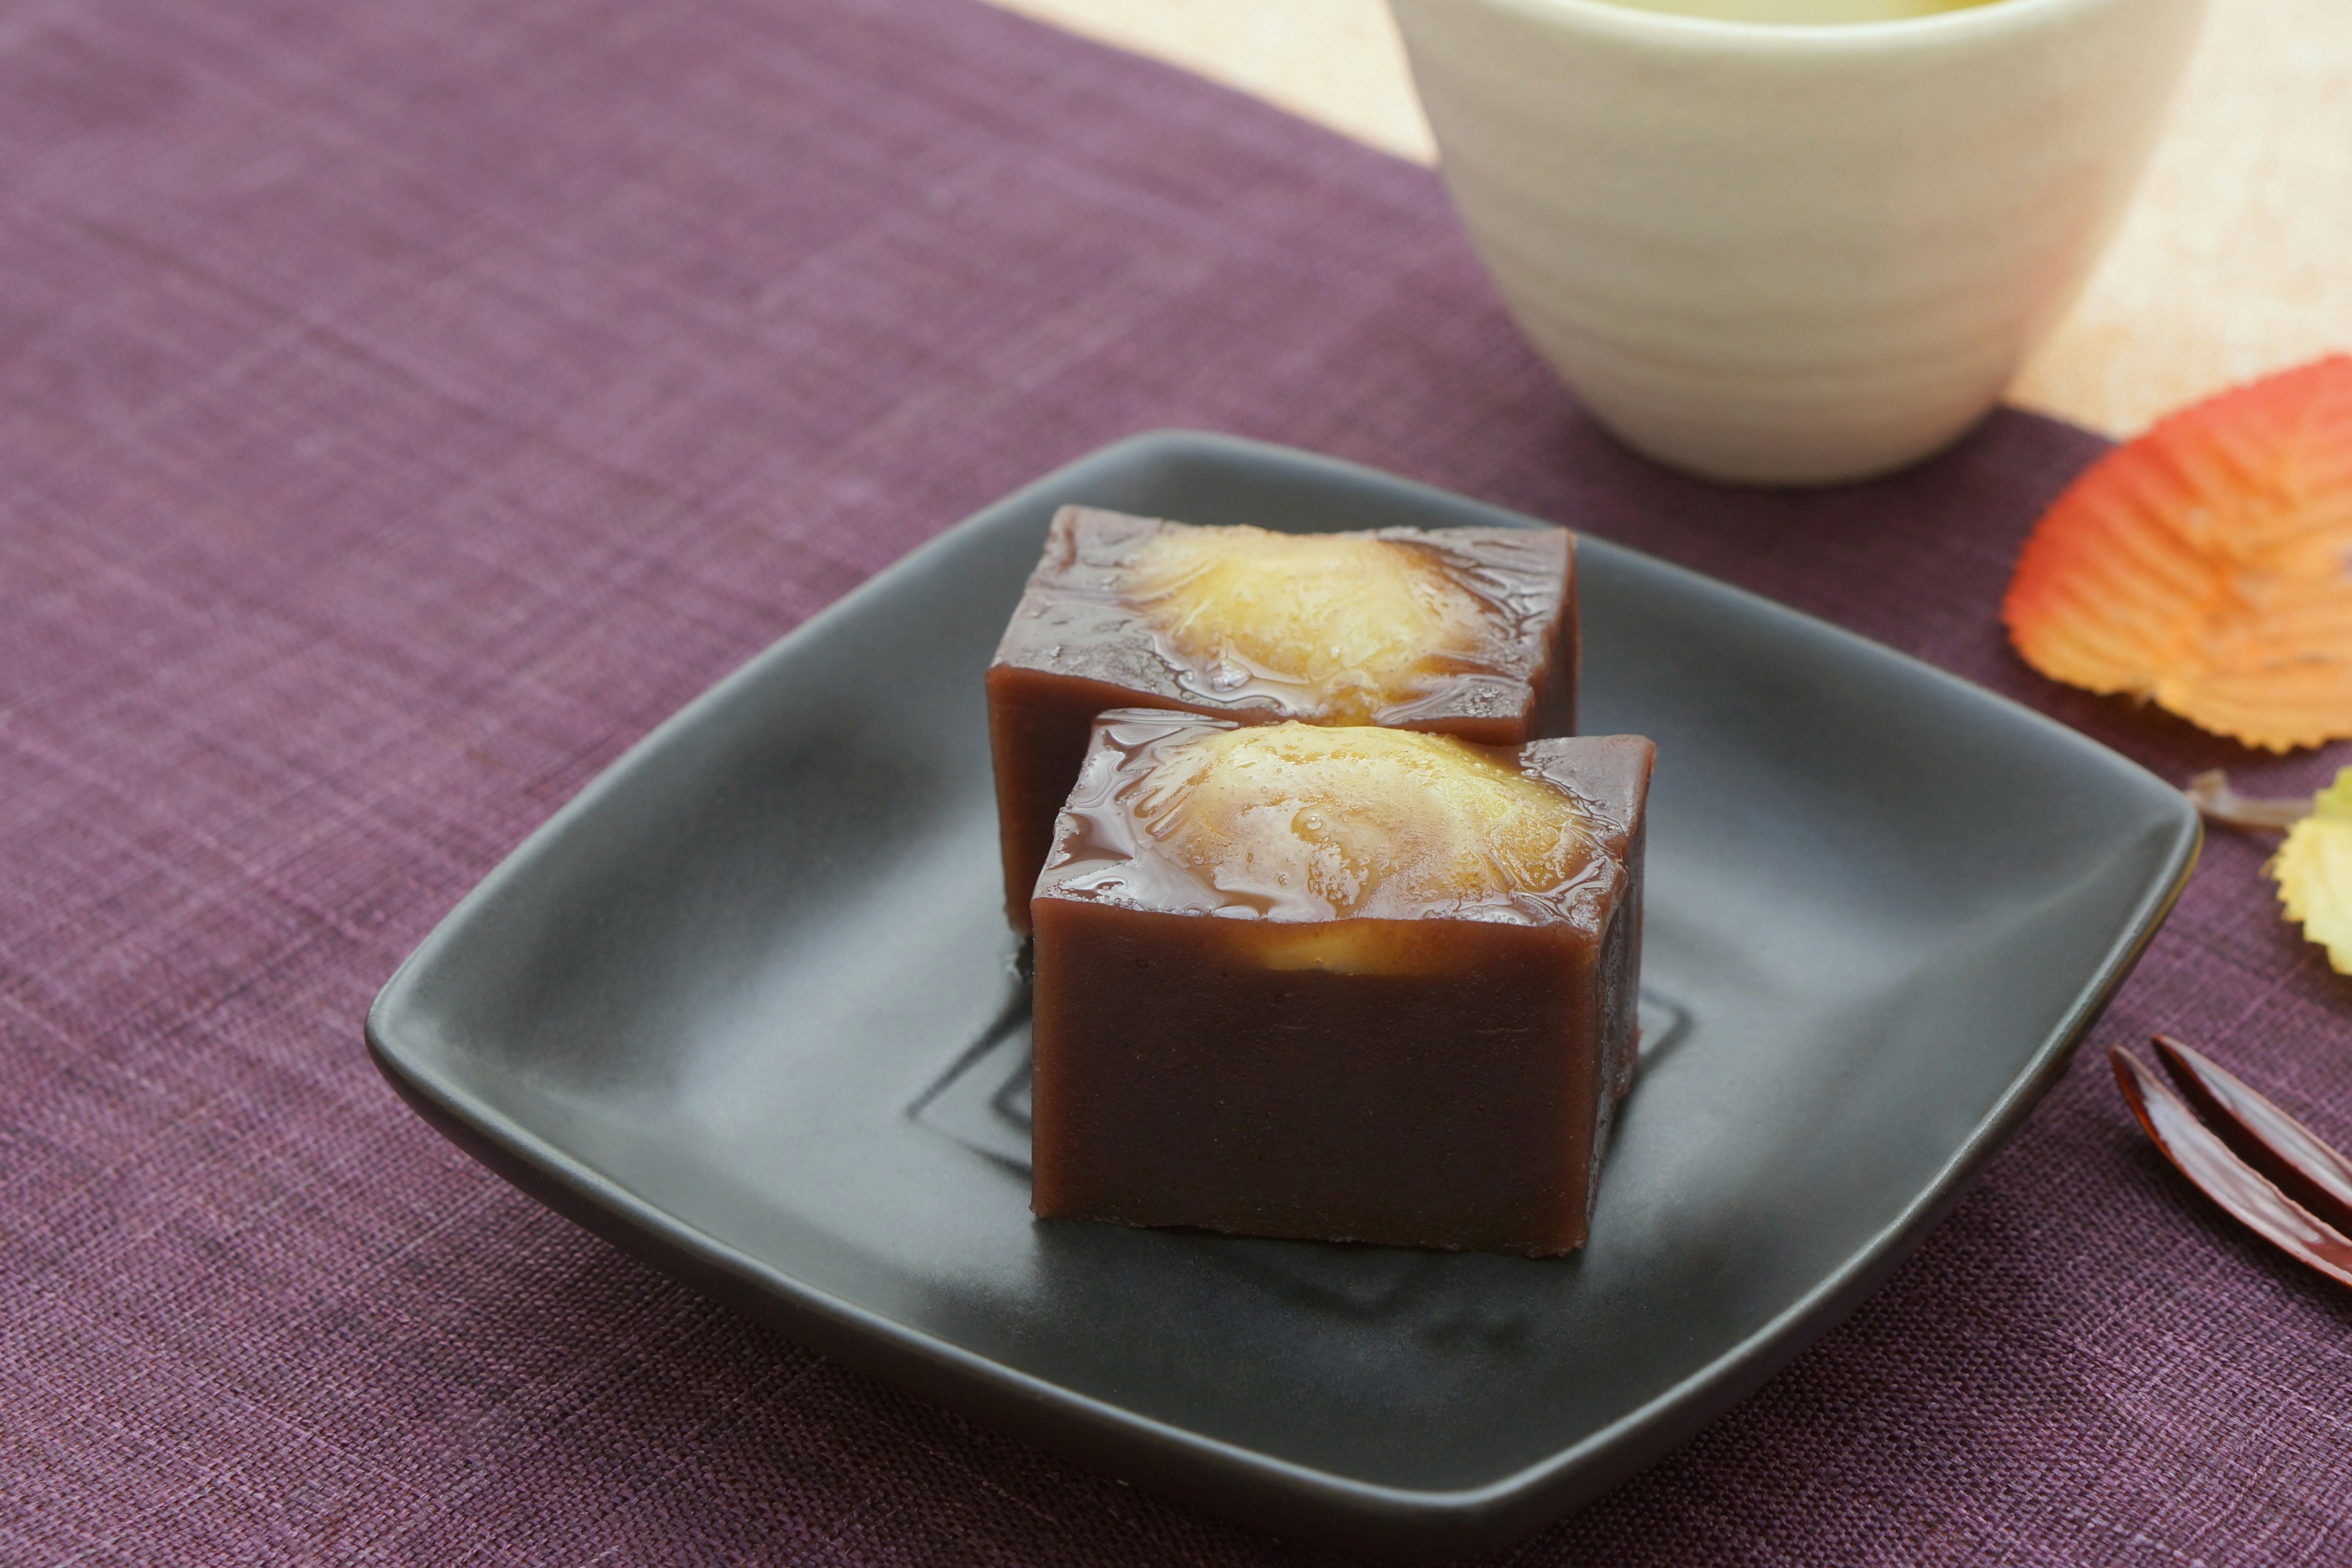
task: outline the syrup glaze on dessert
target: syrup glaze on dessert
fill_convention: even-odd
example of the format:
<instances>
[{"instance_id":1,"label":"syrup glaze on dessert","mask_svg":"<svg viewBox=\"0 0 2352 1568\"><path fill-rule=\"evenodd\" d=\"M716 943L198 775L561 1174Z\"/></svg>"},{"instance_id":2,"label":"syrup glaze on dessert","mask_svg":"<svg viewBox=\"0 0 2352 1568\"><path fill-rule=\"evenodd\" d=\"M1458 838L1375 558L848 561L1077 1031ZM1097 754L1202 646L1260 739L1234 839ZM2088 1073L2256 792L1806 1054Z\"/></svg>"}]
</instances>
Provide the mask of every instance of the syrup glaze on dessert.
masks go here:
<instances>
[{"instance_id":1,"label":"syrup glaze on dessert","mask_svg":"<svg viewBox=\"0 0 2352 1568\"><path fill-rule=\"evenodd\" d=\"M1197 527L1071 507L1057 522L997 658L1213 711L1322 723L1432 726L1457 719L1516 721L1528 709L1531 684L1573 687L1573 642L1566 672L1553 671L1549 633L1559 617L1571 542L1565 533L1524 530L1454 531L1464 537L1407 530L1291 535L1246 526Z\"/></svg>"},{"instance_id":2,"label":"syrup glaze on dessert","mask_svg":"<svg viewBox=\"0 0 2352 1568\"><path fill-rule=\"evenodd\" d=\"M1105 745L1084 771L1066 811L1066 840L1051 864L1102 859L1101 871L1056 879L1063 895L1286 921L1447 916L1521 922L1577 918L1580 889L1607 875L1611 859L1596 842L1594 808L1551 782L1521 771L1513 757L1443 736L1377 728L1326 728L1293 722L1236 728L1175 727L1135 711L1105 716Z\"/></svg>"},{"instance_id":3,"label":"syrup glaze on dessert","mask_svg":"<svg viewBox=\"0 0 2352 1568\"><path fill-rule=\"evenodd\" d=\"M1160 652L1180 684L1230 697L1247 689L1285 712L1323 723L1364 724L1426 695L1438 678L1475 658L1489 634L1489 622L1511 614L1436 547L1370 534L1284 534L1246 527L1163 529L1145 538L1126 564L1126 592L1155 635Z\"/></svg>"},{"instance_id":4,"label":"syrup glaze on dessert","mask_svg":"<svg viewBox=\"0 0 2352 1568\"><path fill-rule=\"evenodd\" d=\"M1067 506L1055 517L1043 551L986 674L992 747L1000 808L1007 915L1017 931L1029 930L1028 903L1098 712L1116 708L1159 708L1257 723L1291 720L1327 724L1373 724L1449 734L1479 745L1510 747L1573 731L1578 655L1572 540L1564 531L1489 528L1292 535L1246 527L1202 527Z\"/></svg>"}]
</instances>

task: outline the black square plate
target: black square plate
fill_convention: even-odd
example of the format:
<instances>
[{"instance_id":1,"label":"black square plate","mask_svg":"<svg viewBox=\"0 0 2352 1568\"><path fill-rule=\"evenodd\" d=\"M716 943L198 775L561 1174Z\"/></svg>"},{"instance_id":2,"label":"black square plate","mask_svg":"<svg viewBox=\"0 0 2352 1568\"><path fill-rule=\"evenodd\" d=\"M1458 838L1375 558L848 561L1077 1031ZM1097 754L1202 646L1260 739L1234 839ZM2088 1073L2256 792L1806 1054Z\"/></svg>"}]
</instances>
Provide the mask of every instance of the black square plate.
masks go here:
<instances>
[{"instance_id":1,"label":"black square plate","mask_svg":"<svg viewBox=\"0 0 2352 1568\"><path fill-rule=\"evenodd\" d=\"M2200 826L2176 791L2079 734L1909 658L1733 588L1589 537L1580 546L1586 731L1647 733L1659 747L1650 830L1644 1064L1609 1154L1590 1247L1567 1261L1424 1253L1034 1221L1026 1209L1026 1002L1002 915L981 676L1058 503L1289 530L1536 523L1473 501L1312 456L1203 435L1152 434L1110 447L986 510L845 597L668 721L554 816L453 912L388 983L368 1017L368 1044L391 1082L437 1127L529 1193L701 1287L767 1313L811 1343L1093 1465L1278 1531L1402 1554L1496 1545L1596 1495L1698 1429L1849 1310L1927 1232L2048 1084L2160 922L2195 859Z\"/></svg>"}]
</instances>

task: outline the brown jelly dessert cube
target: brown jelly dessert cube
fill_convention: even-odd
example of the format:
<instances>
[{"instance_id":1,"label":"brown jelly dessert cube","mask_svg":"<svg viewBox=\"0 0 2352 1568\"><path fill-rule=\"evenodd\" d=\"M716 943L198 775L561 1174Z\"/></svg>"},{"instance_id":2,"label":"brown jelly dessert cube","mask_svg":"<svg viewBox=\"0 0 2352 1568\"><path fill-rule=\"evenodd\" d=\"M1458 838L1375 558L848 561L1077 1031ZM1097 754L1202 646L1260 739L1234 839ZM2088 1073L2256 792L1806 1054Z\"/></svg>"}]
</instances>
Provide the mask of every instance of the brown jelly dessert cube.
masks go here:
<instances>
[{"instance_id":1,"label":"brown jelly dessert cube","mask_svg":"<svg viewBox=\"0 0 2352 1568\"><path fill-rule=\"evenodd\" d=\"M1247 527L1202 527L1067 506L1054 520L1045 549L987 673L987 687L1009 919L1025 931L1030 897L1051 841L1055 818L1076 776L1094 715L1111 708L1146 706L1255 722L1380 725L1453 734L1477 743L1516 747L1536 738L1573 733L1578 649L1571 537L1562 530L1472 528L1289 535Z\"/></svg>"},{"instance_id":2,"label":"brown jelly dessert cube","mask_svg":"<svg viewBox=\"0 0 2352 1568\"><path fill-rule=\"evenodd\" d=\"M1558 1255L1581 1247L1615 1103L1629 1085L1637 1037L1644 805L1654 748L1639 736L1550 739L1507 750L1386 729L1259 725L1145 710L1101 716L1035 894L1033 1153L1034 1213L1272 1236Z\"/></svg>"}]
</instances>

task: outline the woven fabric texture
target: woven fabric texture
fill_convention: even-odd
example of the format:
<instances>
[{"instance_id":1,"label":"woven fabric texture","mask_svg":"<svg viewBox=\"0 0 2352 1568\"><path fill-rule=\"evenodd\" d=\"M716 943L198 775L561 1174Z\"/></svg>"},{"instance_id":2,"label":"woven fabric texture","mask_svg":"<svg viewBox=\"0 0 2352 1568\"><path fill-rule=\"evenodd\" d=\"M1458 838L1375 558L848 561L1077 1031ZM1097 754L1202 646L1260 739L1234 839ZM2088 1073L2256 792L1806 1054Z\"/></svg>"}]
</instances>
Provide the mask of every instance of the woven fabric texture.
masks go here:
<instances>
[{"instance_id":1,"label":"woven fabric texture","mask_svg":"<svg viewBox=\"0 0 2352 1568\"><path fill-rule=\"evenodd\" d=\"M1906 648L2053 713L2171 775L2227 763L2260 784L2309 788L2342 754L2265 763L2156 714L2050 688L2004 651L1993 608L2022 530L2100 443L2063 425L2003 414L1945 458L1885 484L1804 496L1726 492L1658 473L1597 433L1518 342L1463 244L1433 177L1202 84L961 0L378 0L363 5L32 0L0 24L0 1563L1276 1563L1328 1559L1163 1502L933 1411L674 1287L502 1186L401 1107L359 1048L361 1014L395 963L520 837L643 731L731 667L926 537L1053 465L1139 427L1203 426L1326 450L1555 518L1725 576ZM2327 1137L2352 1147L2352 988L2277 919L2257 843L2219 836L2176 916L2074 1068L1948 1223L1850 1321L1689 1447L1507 1555L1518 1563L2315 1563L2352 1557L2352 1300L2222 1223L2138 1138L2097 1055L2160 1026L2203 1043Z\"/></svg>"}]
</instances>

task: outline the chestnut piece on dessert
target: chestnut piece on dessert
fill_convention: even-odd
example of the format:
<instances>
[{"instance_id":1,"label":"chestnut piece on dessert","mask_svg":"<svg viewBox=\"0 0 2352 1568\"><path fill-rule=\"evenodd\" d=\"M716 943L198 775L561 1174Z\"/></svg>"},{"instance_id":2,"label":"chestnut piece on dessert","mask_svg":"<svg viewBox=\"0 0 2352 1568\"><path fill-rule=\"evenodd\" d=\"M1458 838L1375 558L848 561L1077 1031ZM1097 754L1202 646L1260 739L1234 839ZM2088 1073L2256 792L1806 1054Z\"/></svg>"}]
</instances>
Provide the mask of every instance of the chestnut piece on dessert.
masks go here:
<instances>
[{"instance_id":1,"label":"chestnut piece on dessert","mask_svg":"<svg viewBox=\"0 0 2352 1568\"><path fill-rule=\"evenodd\" d=\"M1478 527L1291 535L1247 527L1201 527L1066 506L1055 518L1043 552L986 676L1009 920L1025 932L1029 900L1097 712L1142 706L1258 722L1377 725L1447 733L1481 744L1516 747L1536 738L1573 733L1578 649L1571 535L1561 530Z\"/></svg>"},{"instance_id":2,"label":"chestnut piece on dessert","mask_svg":"<svg viewBox=\"0 0 2352 1568\"><path fill-rule=\"evenodd\" d=\"M1245 1234L1552 1255L1581 1247L1614 1107L1630 1084L1637 1037L1644 805L1655 748L1639 736L1552 739L1503 750L1394 729L1266 725L1131 709L1101 716L1036 890L1032 1099L1034 1213Z\"/></svg>"}]
</instances>

